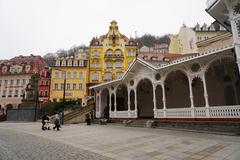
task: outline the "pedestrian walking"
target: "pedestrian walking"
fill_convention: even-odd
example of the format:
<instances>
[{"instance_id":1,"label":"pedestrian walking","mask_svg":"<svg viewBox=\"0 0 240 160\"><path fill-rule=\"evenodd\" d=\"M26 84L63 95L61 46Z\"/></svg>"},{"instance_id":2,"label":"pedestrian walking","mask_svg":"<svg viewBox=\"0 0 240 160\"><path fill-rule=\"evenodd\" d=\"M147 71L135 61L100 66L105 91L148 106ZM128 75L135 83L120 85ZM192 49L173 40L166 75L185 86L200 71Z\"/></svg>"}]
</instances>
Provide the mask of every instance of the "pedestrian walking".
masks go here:
<instances>
[{"instance_id":1,"label":"pedestrian walking","mask_svg":"<svg viewBox=\"0 0 240 160\"><path fill-rule=\"evenodd\" d=\"M54 131L57 127L57 131L61 130L59 129L60 127L60 119L59 114L56 114L55 117L55 122L54 120L55 127L54 125L53 129Z\"/></svg>"}]
</instances>

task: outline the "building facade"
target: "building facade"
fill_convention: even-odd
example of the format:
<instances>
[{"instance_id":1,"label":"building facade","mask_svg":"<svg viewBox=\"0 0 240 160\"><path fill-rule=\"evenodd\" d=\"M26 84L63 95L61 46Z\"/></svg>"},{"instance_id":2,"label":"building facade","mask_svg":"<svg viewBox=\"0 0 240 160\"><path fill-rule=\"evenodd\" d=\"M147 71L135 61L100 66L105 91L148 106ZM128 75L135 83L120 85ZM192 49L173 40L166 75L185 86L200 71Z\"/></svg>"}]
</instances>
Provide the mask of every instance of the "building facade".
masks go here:
<instances>
[{"instance_id":1,"label":"building facade","mask_svg":"<svg viewBox=\"0 0 240 160\"><path fill-rule=\"evenodd\" d=\"M46 68L42 69L39 73L38 87L38 91L39 101L41 105L45 104L49 102L50 95L50 91L51 77L51 72L49 68Z\"/></svg>"},{"instance_id":2,"label":"building facade","mask_svg":"<svg viewBox=\"0 0 240 160\"><path fill-rule=\"evenodd\" d=\"M90 85L96 84L120 78L127 69L128 67L133 61L136 57L138 46L137 42L135 40L127 38L125 35L121 34L118 28L117 22L116 21L112 21L107 34L105 35L100 36L100 38L96 37L95 37L91 40L90 47L90 68L89 79Z\"/></svg>"},{"instance_id":3,"label":"building facade","mask_svg":"<svg viewBox=\"0 0 240 160\"><path fill-rule=\"evenodd\" d=\"M56 60L56 64L52 67L51 76L50 98L50 101L54 102L58 102L63 101L64 97L66 101L75 101L80 105L85 106L86 104L86 97L88 94L88 90L87 86L88 80L88 74L89 72L87 55L88 53L84 51L80 51L80 52L71 57L58 57ZM64 87L65 89L65 96L64 93ZM64 80L65 82L65 87L64 84Z\"/></svg>"},{"instance_id":4,"label":"building facade","mask_svg":"<svg viewBox=\"0 0 240 160\"><path fill-rule=\"evenodd\" d=\"M188 27L184 24L182 26L179 31L178 35L173 35L169 38L171 39L169 47L169 53L189 54L194 53L198 53L198 48L196 44L197 42L202 41L207 39L227 32L225 28L221 25L215 22L208 26L204 23L201 27L198 23L194 28Z\"/></svg>"},{"instance_id":5,"label":"building facade","mask_svg":"<svg viewBox=\"0 0 240 160\"><path fill-rule=\"evenodd\" d=\"M21 104L22 100L25 95L26 87L30 80L32 75L37 73L47 65L43 59L39 56L36 56L33 55L29 56L20 56L4 61L0 64L0 104L2 108L8 108L6 107L14 108L18 108L19 104Z\"/></svg>"},{"instance_id":6,"label":"building facade","mask_svg":"<svg viewBox=\"0 0 240 160\"><path fill-rule=\"evenodd\" d=\"M163 65L144 61L138 57L125 73L121 79L108 82L91 87L90 89L94 89L96 97L96 116L100 118L108 112L111 118L121 118L125 119L134 118L150 118L166 120L195 120L236 121L240 121L240 77L238 67L236 63L233 39L231 34L225 34L202 41L197 44L201 52L197 54L175 59Z\"/></svg>"}]
</instances>

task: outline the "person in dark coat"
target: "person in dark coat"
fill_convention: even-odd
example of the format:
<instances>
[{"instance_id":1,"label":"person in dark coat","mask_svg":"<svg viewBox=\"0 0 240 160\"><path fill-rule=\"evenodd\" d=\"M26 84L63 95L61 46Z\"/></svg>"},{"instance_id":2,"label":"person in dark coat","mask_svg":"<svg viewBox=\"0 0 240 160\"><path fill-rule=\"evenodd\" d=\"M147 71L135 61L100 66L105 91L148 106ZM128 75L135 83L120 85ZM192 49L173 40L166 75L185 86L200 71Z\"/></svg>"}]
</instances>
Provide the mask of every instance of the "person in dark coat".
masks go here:
<instances>
[{"instance_id":1,"label":"person in dark coat","mask_svg":"<svg viewBox=\"0 0 240 160\"><path fill-rule=\"evenodd\" d=\"M46 129L45 124L46 124L45 120L49 120L48 116L45 114L42 116L42 130L45 130Z\"/></svg>"},{"instance_id":2,"label":"person in dark coat","mask_svg":"<svg viewBox=\"0 0 240 160\"><path fill-rule=\"evenodd\" d=\"M54 120L55 127L54 125L53 129L54 131L57 127L57 131L61 130L59 129L60 127L60 119L59 114L56 114L55 117L55 122Z\"/></svg>"},{"instance_id":3,"label":"person in dark coat","mask_svg":"<svg viewBox=\"0 0 240 160\"><path fill-rule=\"evenodd\" d=\"M85 120L88 126L89 125L91 124L91 120L89 114L86 114L85 117L86 119Z\"/></svg>"}]
</instances>

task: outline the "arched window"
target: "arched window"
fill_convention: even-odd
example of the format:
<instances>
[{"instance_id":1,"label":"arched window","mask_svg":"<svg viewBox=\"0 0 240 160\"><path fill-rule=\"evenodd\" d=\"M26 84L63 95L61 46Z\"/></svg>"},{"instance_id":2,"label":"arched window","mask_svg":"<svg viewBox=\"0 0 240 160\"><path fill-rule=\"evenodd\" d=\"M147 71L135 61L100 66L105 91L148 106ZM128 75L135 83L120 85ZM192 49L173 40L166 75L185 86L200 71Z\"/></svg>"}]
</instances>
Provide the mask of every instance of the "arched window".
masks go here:
<instances>
[{"instance_id":1,"label":"arched window","mask_svg":"<svg viewBox=\"0 0 240 160\"><path fill-rule=\"evenodd\" d=\"M112 50L108 50L107 52L107 56L112 56L113 54Z\"/></svg>"},{"instance_id":2,"label":"arched window","mask_svg":"<svg viewBox=\"0 0 240 160\"><path fill-rule=\"evenodd\" d=\"M122 51L120 50L116 50L115 53L116 56L122 56Z\"/></svg>"}]
</instances>

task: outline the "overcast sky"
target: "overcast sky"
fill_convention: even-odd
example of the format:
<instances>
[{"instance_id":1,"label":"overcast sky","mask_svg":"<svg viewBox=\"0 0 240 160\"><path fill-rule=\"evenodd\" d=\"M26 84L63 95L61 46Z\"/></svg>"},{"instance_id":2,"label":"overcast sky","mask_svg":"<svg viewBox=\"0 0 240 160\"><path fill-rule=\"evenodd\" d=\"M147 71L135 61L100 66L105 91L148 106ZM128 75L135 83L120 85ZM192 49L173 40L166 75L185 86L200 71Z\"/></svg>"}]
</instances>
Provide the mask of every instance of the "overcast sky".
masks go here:
<instances>
[{"instance_id":1,"label":"overcast sky","mask_svg":"<svg viewBox=\"0 0 240 160\"><path fill-rule=\"evenodd\" d=\"M101 35L107 33L110 22L114 19L118 22L120 32L129 37L135 37L135 30L138 36L148 33L156 35L162 35L170 33L178 33L180 27L184 23L188 26L194 26L197 22L201 24L205 23L209 24L214 20L205 12L206 4L206 0L0 0L0 59L7 59L19 55L24 55L35 54L44 55L50 52L55 52L59 49L68 49L74 45L79 45L84 44L88 45L92 37Z\"/></svg>"}]
</instances>

